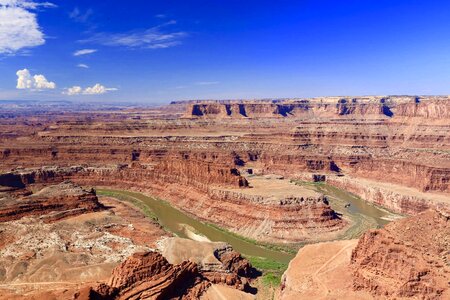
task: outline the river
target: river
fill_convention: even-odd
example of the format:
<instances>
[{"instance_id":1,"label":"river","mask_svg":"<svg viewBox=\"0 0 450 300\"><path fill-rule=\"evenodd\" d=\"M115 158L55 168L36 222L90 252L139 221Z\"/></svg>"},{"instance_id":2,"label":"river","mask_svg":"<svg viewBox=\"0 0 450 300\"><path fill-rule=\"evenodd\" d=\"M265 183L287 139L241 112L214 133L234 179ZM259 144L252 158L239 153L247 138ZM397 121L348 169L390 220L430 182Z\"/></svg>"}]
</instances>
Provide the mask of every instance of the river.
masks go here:
<instances>
[{"instance_id":1,"label":"river","mask_svg":"<svg viewBox=\"0 0 450 300\"><path fill-rule=\"evenodd\" d=\"M209 224L199 221L179 210L173 207L165 201L144 195L140 193L128 191L99 188L96 192L100 195L113 197L123 200L134 202L139 201L149 208L160 224L166 229L180 237L187 238L185 229L182 227L187 224L198 233L205 236L212 241L221 241L229 243L236 250L244 255L265 258L283 263L287 263L294 257L294 253L288 253L277 249L273 247L262 246L255 242L238 236ZM355 238L367 229L382 226L388 222L386 219L390 213L377 207L371 205L349 193L324 184L311 187L319 191L325 193L330 200L331 206L343 214L347 214L356 223L341 238L345 239L350 238ZM350 203L350 207L344 208L346 203ZM301 245L296 245L297 248Z\"/></svg>"}]
</instances>

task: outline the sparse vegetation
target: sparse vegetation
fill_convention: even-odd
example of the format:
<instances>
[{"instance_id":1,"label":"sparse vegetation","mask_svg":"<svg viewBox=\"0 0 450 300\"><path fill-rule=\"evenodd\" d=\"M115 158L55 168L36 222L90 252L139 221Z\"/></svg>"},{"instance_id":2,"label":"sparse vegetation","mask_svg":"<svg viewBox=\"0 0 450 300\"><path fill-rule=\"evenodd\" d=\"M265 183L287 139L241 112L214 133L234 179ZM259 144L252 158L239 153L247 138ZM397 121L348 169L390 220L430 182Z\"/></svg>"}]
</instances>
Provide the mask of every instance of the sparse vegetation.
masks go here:
<instances>
[{"instance_id":1,"label":"sparse vegetation","mask_svg":"<svg viewBox=\"0 0 450 300\"><path fill-rule=\"evenodd\" d=\"M282 272L281 275L272 273L273 272L269 272L265 274L264 274L262 278L262 283L267 286L274 287L278 287L281 283Z\"/></svg>"},{"instance_id":2,"label":"sparse vegetation","mask_svg":"<svg viewBox=\"0 0 450 300\"><path fill-rule=\"evenodd\" d=\"M251 262L252 266L262 272L261 280L262 284L268 287L278 287L281 283L281 279L283 274L286 270L289 264L281 262L272 260L265 258L249 256L245 257Z\"/></svg>"},{"instance_id":3,"label":"sparse vegetation","mask_svg":"<svg viewBox=\"0 0 450 300\"><path fill-rule=\"evenodd\" d=\"M253 239L245 237L235 233L211 223L206 223L207 225L212 227L222 232L240 239L260 247L275 251L282 252L290 254L295 255L298 251L304 244L299 243L295 244L285 245L270 243L259 242Z\"/></svg>"}]
</instances>

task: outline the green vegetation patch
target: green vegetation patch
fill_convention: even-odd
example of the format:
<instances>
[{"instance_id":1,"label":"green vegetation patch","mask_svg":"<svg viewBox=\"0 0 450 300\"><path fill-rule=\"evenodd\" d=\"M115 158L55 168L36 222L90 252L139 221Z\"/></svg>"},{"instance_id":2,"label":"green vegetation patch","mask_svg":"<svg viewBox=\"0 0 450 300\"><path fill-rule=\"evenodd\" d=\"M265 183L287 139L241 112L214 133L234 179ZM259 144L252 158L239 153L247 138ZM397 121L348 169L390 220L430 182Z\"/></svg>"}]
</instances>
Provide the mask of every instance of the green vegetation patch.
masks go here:
<instances>
[{"instance_id":1,"label":"green vegetation patch","mask_svg":"<svg viewBox=\"0 0 450 300\"><path fill-rule=\"evenodd\" d=\"M211 227L228 235L233 236L244 241L263 248L270 250L279 252L283 252L287 254L291 254L292 258L293 258L300 248L304 246L304 244L303 243L299 243L286 245L271 243L260 242L250 238L240 235L211 223L204 223Z\"/></svg>"},{"instance_id":2,"label":"green vegetation patch","mask_svg":"<svg viewBox=\"0 0 450 300\"><path fill-rule=\"evenodd\" d=\"M288 263L281 262L260 257L246 256L246 257L251 263L253 267L262 272L261 281L265 286L272 287L277 287L281 284L281 280L283 273L288 269Z\"/></svg>"},{"instance_id":3,"label":"green vegetation patch","mask_svg":"<svg viewBox=\"0 0 450 300\"><path fill-rule=\"evenodd\" d=\"M264 285L270 287L275 287L275 288L281 285L282 274L276 274L269 272L265 274L264 273L261 280Z\"/></svg>"}]
</instances>

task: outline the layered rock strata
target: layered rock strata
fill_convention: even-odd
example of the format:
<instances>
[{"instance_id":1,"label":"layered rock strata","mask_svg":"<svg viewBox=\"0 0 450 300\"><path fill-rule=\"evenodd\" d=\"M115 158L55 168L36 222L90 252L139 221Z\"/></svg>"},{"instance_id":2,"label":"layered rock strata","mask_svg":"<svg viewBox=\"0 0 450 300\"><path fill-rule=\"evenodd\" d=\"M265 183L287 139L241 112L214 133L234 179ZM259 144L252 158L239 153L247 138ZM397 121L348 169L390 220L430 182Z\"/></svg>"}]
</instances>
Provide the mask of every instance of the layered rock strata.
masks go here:
<instances>
[{"instance_id":1,"label":"layered rock strata","mask_svg":"<svg viewBox=\"0 0 450 300\"><path fill-rule=\"evenodd\" d=\"M72 299L70 293L76 288L86 284L107 279L111 271L116 265L135 252L150 250L160 238L168 235L158 224L148 219L135 209L112 199L97 199L95 191L81 187L69 182L64 182L59 184L44 186L36 183L21 189L3 185L0 194L3 205L1 209L0 236L0 299L29 299L35 297L63 299ZM43 291L45 296L37 296Z\"/></svg>"},{"instance_id":2,"label":"layered rock strata","mask_svg":"<svg viewBox=\"0 0 450 300\"><path fill-rule=\"evenodd\" d=\"M394 222L388 225L383 230L370 230L362 236L352 254L351 263L353 270L353 289L369 291L374 297L399 298L409 298L418 297L428 299L445 299L450 297L449 281L450 277L450 209L439 206L438 210L425 212L411 218Z\"/></svg>"},{"instance_id":3,"label":"layered rock strata","mask_svg":"<svg viewBox=\"0 0 450 300\"><path fill-rule=\"evenodd\" d=\"M49 186L33 194L30 192L25 192L26 194L30 193L30 195L21 197L11 196L5 193L0 200L0 222L4 222L17 220L26 216L45 216L43 220L49 222L89 212L99 211L105 208L98 200L94 190L86 190L70 182L65 182L54 186Z\"/></svg>"},{"instance_id":4,"label":"layered rock strata","mask_svg":"<svg viewBox=\"0 0 450 300\"><path fill-rule=\"evenodd\" d=\"M195 263L186 261L178 265L170 265L162 255L156 252L145 252L143 253L136 253L131 256L114 269L108 284L102 284L94 288L86 288L75 295L75 299L199 299L201 294L206 291L210 283L201 276Z\"/></svg>"},{"instance_id":5,"label":"layered rock strata","mask_svg":"<svg viewBox=\"0 0 450 300\"><path fill-rule=\"evenodd\" d=\"M200 267L196 262L189 260L183 260L184 256L179 254L174 255L172 252L183 252L183 249L175 248L164 249L172 255L168 256L173 260L181 260L180 262L171 264L160 254L156 252L148 252L136 253L129 257L112 271L112 275L107 284L102 284L92 287L86 287L75 294L75 299L194 299L199 299L213 284L223 284L243 290L249 288L245 277L245 284L242 283L242 278L238 274L250 277L247 273L251 267L239 254L228 247L220 247L218 258L224 261L222 267L211 269L205 265L208 255L202 258L203 262ZM165 247L172 245L174 241L179 242L194 252L199 252L196 247L205 248L204 244L197 245L195 241L176 239L165 243ZM203 252L200 256L207 254Z\"/></svg>"},{"instance_id":6,"label":"layered rock strata","mask_svg":"<svg viewBox=\"0 0 450 300\"><path fill-rule=\"evenodd\" d=\"M35 183L44 182L55 182L59 180L68 178L80 184L88 185L122 187L128 189L132 188L141 191L145 191L168 201L177 208L189 213L204 221L211 222L245 236L260 240L271 242L297 242L322 238L333 238L347 226L347 222L339 218L330 207L326 199L319 194L312 197L288 197L273 201L260 196L247 195L231 190L226 190L221 186L202 184L195 184L192 180L190 185L183 185L167 180L150 167L135 165L130 167L123 165L107 167L82 167L29 169L8 173L20 182L25 178ZM240 190L239 185L230 186ZM147 181L142 179L151 179Z\"/></svg>"},{"instance_id":7,"label":"layered rock strata","mask_svg":"<svg viewBox=\"0 0 450 300\"><path fill-rule=\"evenodd\" d=\"M448 207L438 205L437 209L424 211L416 216L393 222L387 225L383 229L369 230L358 240L328 242L305 246L290 263L288 269L283 276L281 299L317 298L324 299L334 299L338 298L357 299L448 299L450 295L450 288L448 284L450 277L450 213Z\"/></svg>"},{"instance_id":8,"label":"layered rock strata","mask_svg":"<svg viewBox=\"0 0 450 300\"><path fill-rule=\"evenodd\" d=\"M421 102L424 100L430 100L425 97L408 96L404 97L388 96L375 96L373 97L332 97L308 99L262 100L264 101L247 100L213 101L192 101L187 103L185 117L201 117L220 118L229 117L233 118L278 117L288 117L299 116L307 114L320 115L356 115L360 116L369 115L376 115L388 117L393 117L394 115L412 117L443 118L450 118L450 107L448 104L448 97L435 97L430 101Z\"/></svg>"},{"instance_id":9,"label":"layered rock strata","mask_svg":"<svg viewBox=\"0 0 450 300\"><path fill-rule=\"evenodd\" d=\"M328 182L340 186L354 186L352 179L394 184L391 188L384 186L381 190L353 188L360 195L387 208L408 214L416 214L441 202L436 195L449 198L450 186L450 132L448 109L450 101L448 97L390 96L368 97L330 97L310 99L285 99L222 101L194 101L173 104L160 109L99 109L94 112L71 109L63 114L54 109L36 111L32 116L25 110L8 110L0 119L0 155L2 159L1 169L6 170L20 166L27 167L83 165L90 175L79 176L79 182L108 185L117 184L146 190L158 196L167 196L172 204L204 220L217 220L217 224L258 240L268 235L268 240L291 238L292 242L303 240L299 232L290 234L290 229L304 227L306 216L313 218L305 230L310 232L316 222L318 229L313 235L326 231L335 231L342 226L323 203L312 201L301 195L283 199L276 205L266 198L248 197L240 192L230 193L228 189L252 189L241 171L250 170L264 174L279 174L289 178L297 178L303 173L323 174L329 179L335 175L348 180ZM295 220L296 208L306 207L301 222ZM231 214L232 211L256 210L255 216ZM193 105L200 105L203 116L192 116ZM111 165L130 165L122 170L109 170ZM402 187L416 189L420 194L412 196ZM74 177L60 174L58 180ZM23 183L30 180L17 173ZM51 176L42 172L34 176ZM185 118L180 112L184 106ZM236 221L228 220L236 215Z\"/></svg>"}]
</instances>

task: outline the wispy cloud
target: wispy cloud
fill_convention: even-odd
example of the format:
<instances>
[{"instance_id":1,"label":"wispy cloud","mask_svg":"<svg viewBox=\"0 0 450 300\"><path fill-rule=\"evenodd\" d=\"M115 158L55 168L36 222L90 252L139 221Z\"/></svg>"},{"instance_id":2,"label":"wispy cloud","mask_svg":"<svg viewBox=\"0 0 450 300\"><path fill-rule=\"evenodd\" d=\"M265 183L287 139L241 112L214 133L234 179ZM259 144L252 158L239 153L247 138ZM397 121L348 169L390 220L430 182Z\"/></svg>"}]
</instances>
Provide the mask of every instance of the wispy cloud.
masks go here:
<instances>
[{"instance_id":1,"label":"wispy cloud","mask_svg":"<svg viewBox=\"0 0 450 300\"><path fill-rule=\"evenodd\" d=\"M78 42L93 44L99 44L105 46L121 47L135 48L156 49L169 48L181 44L181 39L188 35L187 33L182 31L176 31L164 30L167 26L176 24L176 21L170 21L163 24L144 30L136 30L123 33L98 33L87 39L81 40Z\"/></svg>"},{"instance_id":2,"label":"wispy cloud","mask_svg":"<svg viewBox=\"0 0 450 300\"><path fill-rule=\"evenodd\" d=\"M80 49L82 50L78 50L73 53L74 56L78 56L90 54L94 53L98 51L97 49Z\"/></svg>"},{"instance_id":3,"label":"wispy cloud","mask_svg":"<svg viewBox=\"0 0 450 300\"><path fill-rule=\"evenodd\" d=\"M155 15L156 18L163 19L167 17L165 14L159 14Z\"/></svg>"},{"instance_id":4,"label":"wispy cloud","mask_svg":"<svg viewBox=\"0 0 450 300\"><path fill-rule=\"evenodd\" d=\"M84 64L78 64L77 67L82 68L88 69L90 67L88 65Z\"/></svg>"},{"instance_id":5,"label":"wispy cloud","mask_svg":"<svg viewBox=\"0 0 450 300\"><path fill-rule=\"evenodd\" d=\"M45 2L29 0L0 0L0 5L5 6L12 6L21 7L27 9L36 9L40 7L49 8L57 7L58 6L54 4L49 2Z\"/></svg>"},{"instance_id":6,"label":"wispy cloud","mask_svg":"<svg viewBox=\"0 0 450 300\"><path fill-rule=\"evenodd\" d=\"M212 85L219 84L219 81L199 81L201 82L197 82L194 84L199 85Z\"/></svg>"},{"instance_id":7,"label":"wispy cloud","mask_svg":"<svg viewBox=\"0 0 450 300\"><path fill-rule=\"evenodd\" d=\"M119 89L115 88L108 88L98 83L91 87L86 87L84 90L82 87L78 86L74 86L66 89L63 93L64 94L71 96L76 95L97 95L104 94L111 91L116 91Z\"/></svg>"},{"instance_id":8,"label":"wispy cloud","mask_svg":"<svg viewBox=\"0 0 450 300\"><path fill-rule=\"evenodd\" d=\"M23 69L16 72L17 78L17 83L16 88L19 89L30 89L34 90L55 89L57 85L53 82L48 81L45 76L41 74L32 76L28 69Z\"/></svg>"},{"instance_id":9,"label":"wispy cloud","mask_svg":"<svg viewBox=\"0 0 450 300\"><path fill-rule=\"evenodd\" d=\"M90 8L83 12L77 7L76 7L69 13L69 17L75 21L81 23L85 23L89 20L93 13L93 10Z\"/></svg>"},{"instance_id":10,"label":"wispy cloud","mask_svg":"<svg viewBox=\"0 0 450 300\"><path fill-rule=\"evenodd\" d=\"M36 13L32 11L40 7L55 7L54 4L47 2L38 2L30 0L0 0L0 54L14 55L23 49L43 45L45 42L45 36L37 21Z\"/></svg>"}]
</instances>

